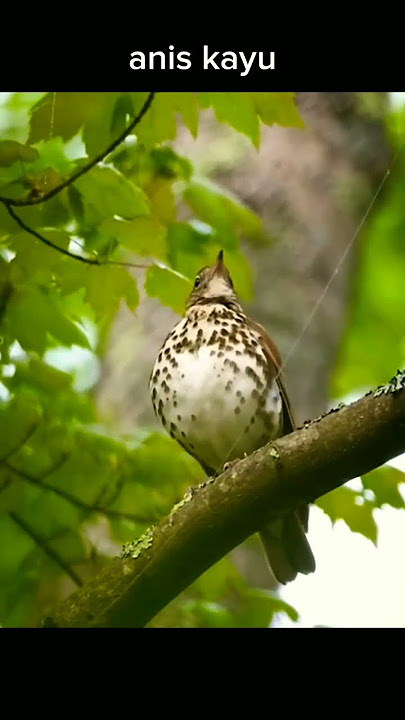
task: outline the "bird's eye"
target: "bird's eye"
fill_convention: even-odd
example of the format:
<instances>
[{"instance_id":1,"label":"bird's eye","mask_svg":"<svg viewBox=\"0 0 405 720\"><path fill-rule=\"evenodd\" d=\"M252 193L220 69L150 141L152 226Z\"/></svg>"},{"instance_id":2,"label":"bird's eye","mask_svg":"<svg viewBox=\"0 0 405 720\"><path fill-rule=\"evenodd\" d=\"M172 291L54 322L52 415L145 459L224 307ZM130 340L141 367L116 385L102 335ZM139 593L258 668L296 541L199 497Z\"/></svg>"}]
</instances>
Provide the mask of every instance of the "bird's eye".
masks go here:
<instances>
[{"instance_id":1,"label":"bird's eye","mask_svg":"<svg viewBox=\"0 0 405 720\"><path fill-rule=\"evenodd\" d=\"M195 280L194 287L194 288L198 288L201 282L201 280L199 276L197 276Z\"/></svg>"}]
</instances>

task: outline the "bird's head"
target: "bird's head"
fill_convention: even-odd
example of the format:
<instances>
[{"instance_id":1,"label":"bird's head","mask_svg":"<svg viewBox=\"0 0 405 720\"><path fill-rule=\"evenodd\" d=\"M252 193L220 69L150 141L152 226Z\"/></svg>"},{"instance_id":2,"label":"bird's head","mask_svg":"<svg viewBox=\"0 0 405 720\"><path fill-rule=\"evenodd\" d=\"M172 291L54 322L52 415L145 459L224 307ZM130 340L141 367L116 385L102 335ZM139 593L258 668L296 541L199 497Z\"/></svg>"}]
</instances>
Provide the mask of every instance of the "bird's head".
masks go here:
<instances>
[{"instance_id":1,"label":"bird's head","mask_svg":"<svg viewBox=\"0 0 405 720\"><path fill-rule=\"evenodd\" d=\"M223 251L221 250L218 255L215 264L211 266L205 266L199 271L195 279L194 286L187 303L187 309L195 305L210 304L216 303L221 304L235 308L241 309L236 295L230 274L223 261Z\"/></svg>"}]
</instances>

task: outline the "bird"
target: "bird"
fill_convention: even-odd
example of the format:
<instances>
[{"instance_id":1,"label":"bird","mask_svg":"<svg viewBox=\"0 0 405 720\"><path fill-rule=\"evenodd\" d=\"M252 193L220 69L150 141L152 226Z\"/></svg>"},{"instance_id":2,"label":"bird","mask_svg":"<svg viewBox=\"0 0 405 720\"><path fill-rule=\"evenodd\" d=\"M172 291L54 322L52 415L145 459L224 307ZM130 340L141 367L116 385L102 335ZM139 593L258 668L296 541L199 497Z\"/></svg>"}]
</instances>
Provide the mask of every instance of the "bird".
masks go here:
<instances>
[{"instance_id":1,"label":"bird","mask_svg":"<svg viewBox=\"0 0 405 720\"><path fill-rule=\"evenodd\" d=\"M221 249L213 266L205 266L198 273L186 305L185 315L168 334L157 356L151 373L149 385L154 412L166 431L198 462L209 477L216 476L226 467L273 440L293 431L295 427L291 406L281 373L282 361L276 345L262 326L246 315L239 301ZM315 560L307 538L309 509L306 505L270 522L259 532L271 571L278 582L284 584L295 579L298 573L309 574L315 570Z\"/></svg>"}]
</instances>

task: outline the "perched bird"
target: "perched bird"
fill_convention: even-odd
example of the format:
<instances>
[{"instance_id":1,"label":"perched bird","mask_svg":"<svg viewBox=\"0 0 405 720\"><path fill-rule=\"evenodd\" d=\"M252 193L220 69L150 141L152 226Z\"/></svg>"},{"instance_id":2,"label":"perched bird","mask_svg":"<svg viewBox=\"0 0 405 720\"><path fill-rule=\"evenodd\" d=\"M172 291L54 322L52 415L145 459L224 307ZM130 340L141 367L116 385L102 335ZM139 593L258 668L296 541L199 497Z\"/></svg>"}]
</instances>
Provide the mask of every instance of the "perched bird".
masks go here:
<instances>
[{"instance_id":1,"label":"perched bird","mask_svg":"<svg viewBox=\"0 0 405 720\"><path fill-rule=\"evenodd\" d=\"M226 463L250 454L268 442L292 431L294 426L290 404L281 376L281 359L276 346L263 327L246 316L237 298L230 275L223 261L223 252L219 251L215 265L205 267L198 273L186 307L186 313L169 334L157 356L150 380L150 390L155 413L171 436L191 455L195 458L210 476L220 473ZM306 536L308 520L308 506L269 523L260 534L272 572L280 584L294 580L298 572L307 574L315 570L315 561Z\"/></svg>"}]
</instances>

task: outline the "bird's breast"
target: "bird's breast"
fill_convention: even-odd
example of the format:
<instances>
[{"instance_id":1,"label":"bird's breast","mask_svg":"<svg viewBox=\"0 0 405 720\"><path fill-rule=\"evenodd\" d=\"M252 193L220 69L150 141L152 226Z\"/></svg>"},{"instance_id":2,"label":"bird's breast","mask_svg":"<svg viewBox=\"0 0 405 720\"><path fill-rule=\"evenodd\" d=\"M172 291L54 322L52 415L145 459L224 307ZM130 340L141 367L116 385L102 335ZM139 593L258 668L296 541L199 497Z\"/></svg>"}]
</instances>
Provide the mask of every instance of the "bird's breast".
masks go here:
<instances>
[{"instance_id":1,"label":"bird's breast","mask_svg":"<svg viewBox=\"0 0 405 720\"><path fill-rule=\"evenodd\" d=\"M282 401L277 383L269 369L266 358L257 335L247 327L240 315L226 311L225 317L213 307L210 314L195 319L183 318L169 335L159 353L152 372L150 385L154 409L167 431L206 467L219 472L226 462L252 452L280 433L282 414Z\"/></svg>"}]
</instances>

